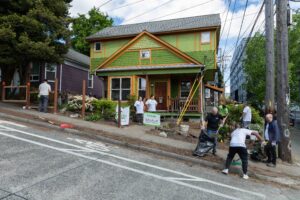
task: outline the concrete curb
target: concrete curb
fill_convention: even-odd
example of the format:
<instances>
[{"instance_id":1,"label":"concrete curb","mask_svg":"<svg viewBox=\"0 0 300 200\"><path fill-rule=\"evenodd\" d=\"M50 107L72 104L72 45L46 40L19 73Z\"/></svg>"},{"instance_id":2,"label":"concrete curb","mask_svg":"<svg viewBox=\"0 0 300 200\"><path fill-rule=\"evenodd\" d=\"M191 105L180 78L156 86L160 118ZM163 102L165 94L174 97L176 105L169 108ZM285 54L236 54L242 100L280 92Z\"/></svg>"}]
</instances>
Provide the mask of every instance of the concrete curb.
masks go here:
<instances>
[{"instance_id":1,"label":"concrete curb","mask_svg":"<svg viewBox=\"0 0 300 200\"><path fill-rule=\"evenodd\" d=\"M117 140L102 136L98 135L93 135L93 138L96 138L104 142L112 144L119 145L130 148L136 150L143 151L151 153L158 155L175 159L188 162L195 164L199 164L208 167L219 170L222 168L222 165L204 160L190 157L170 152L152 148L141 145L137 145ZM58 131L63 131L72 134L85 137L91 137L90 134L74 129L63 129L55 125L48 124L44 122L38 121L36 121L29 119L19 117L3 113L0 113L0 117L21 122L44 127L51 129L54 129ZM98 130L96 131L100 131L102 130Z\"/></svg>"}]
</instances>

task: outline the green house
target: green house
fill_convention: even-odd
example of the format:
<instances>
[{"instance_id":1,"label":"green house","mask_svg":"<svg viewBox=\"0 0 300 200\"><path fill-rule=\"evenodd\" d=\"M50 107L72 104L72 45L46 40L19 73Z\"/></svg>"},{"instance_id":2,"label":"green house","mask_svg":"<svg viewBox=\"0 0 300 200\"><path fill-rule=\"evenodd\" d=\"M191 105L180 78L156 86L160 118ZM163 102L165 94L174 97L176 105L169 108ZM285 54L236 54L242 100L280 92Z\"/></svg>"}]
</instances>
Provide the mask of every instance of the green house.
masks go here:
<instances>
[{"instance_id":1,"label":"green house","mask_svg":"<svg viewBox=\"0 0 300 200\"><path fill-rule=\"evenodd\" d=\"M91 71L97 75L104 78L106 90L107 99L127 101L130 95L141 96L147 98L154 94L158 103L157 109L162 111L177 112L182 108L187 99L195 79L200 79L199 74L203 73L204 77L201 81L201 85L197 90L187 110L189 112L199 113L201 110L201 100L204 87L208 81L213 81L217 67L216 60L221 24L220 15L210 15L184 18L134 24L123 25L106 28L87 38L91 45L90 55L91 63Z\"/></svg>"}]
</instances>

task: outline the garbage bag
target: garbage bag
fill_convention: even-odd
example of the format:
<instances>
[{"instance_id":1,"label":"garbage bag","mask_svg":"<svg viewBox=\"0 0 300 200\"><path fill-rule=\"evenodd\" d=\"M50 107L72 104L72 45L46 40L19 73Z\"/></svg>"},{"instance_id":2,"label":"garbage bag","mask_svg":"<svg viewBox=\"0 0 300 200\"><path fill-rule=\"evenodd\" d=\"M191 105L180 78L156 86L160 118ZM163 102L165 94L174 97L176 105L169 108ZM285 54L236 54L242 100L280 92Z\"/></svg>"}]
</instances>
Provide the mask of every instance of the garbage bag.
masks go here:
<instances>
[{"instance_id":1,"label":"garbage bag","mask_svg":"<svg viewBox=\"0 0 300 200\"><path fill-rule=\"evenodd\" d=\"M197 146L193 153L194 156L198 156L202 157L206 155L209 151L213 149L214 142L214 138L209 137L203 129L200 134Z\"/></svg>"}]
</instances>

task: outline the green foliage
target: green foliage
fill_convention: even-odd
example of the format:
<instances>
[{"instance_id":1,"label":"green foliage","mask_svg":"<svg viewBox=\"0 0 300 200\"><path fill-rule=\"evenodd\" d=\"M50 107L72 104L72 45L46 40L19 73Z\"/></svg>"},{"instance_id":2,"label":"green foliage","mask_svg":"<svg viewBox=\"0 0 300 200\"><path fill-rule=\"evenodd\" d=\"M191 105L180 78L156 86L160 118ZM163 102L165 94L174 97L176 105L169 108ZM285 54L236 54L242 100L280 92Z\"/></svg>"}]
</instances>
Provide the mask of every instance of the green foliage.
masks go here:
<instances>
[{"instance_id":1,"label":"green foliage","mask_svg":"<svg viewBox=\"0 0 300 200\"><path fill-rule=\"evenodd\" d=\"M70 34L68 27L69 22L68 11L70 0L28 0L24 1L0 1L0 65L2 68L2 72L6 73L7 68L14 68L19 65L22 76L25 74L28 67L29 62L33 61L38 62L46 62L51 63L56 62L60 62L62 54L67 53L68 46L62 41L68 41ZM23 80L25 77L21 77Z\"/></svg>"},{"instance_id":2,"label":"green foliage","mask_svg":"<svg viewBox=\"0 0 300 200\"><path fill-rule=\"evenodd\" d=\"M105 119L110 120L108 119L113 119L115 116L117 103L110 100L105 99L101 99L99 100L94 100L92 103L92 104L94 108L94 112L99 115Z\"/></svg>"},{"instance_id":3,"label":"green foliage","mask_svg":"<svg viewBox=\"0 0 300 200\"><path fill-rule=\"evenodd\" d=\"M103 118L102 117L100 114L94 113L93 114L86 116L85 119L87 121L98 121Z\"/></svg>"},{"instance_id":4,"label":"green foliage","mask_svg":"<svg viewBox=\"0 0 300 200\"><path fill-rule=\"evenodd\" d=\"M264 36L259 33L256 33L255 35L249 42L246 49L246 54L247 56L244 61L244 66L246 82L244 87L245 87L248 94L248 100L252 105L256 105L256 107L261 107L263 104L265 96L265 87L266 83L265 78L266 69L265 58L265 40Z\"/></svg>"},{"instance_id":5,"label":"green foliage","mask_svg":"<svg viewBox=\"0 0 300 200\"><path fill-rule=\"evenodd\" d=\"M111 26L112 26L113 22L113 20L99 10L99 8L94 7L88 12L88 16L87 16L83 14L79 14L78 17L77 17L72 20L73 24L72 28L74 37L72 40L72 47L76 50L86 55L90 55L90 46L88 42L86 41L86 37L87 37L99 31L104 28Z\"/></svg>"},{"instance_id":6,"label":"green foliage","mask_svg":"<svg viewBox=\"0 0 300 200\"><path fill-rule=\"evenodd\" d=\"M67 110L75 112L80 112L82 108L82 95L79 95L75 96L70 96L70 98L68 100L67 106ZM85 99L85 111L89 111L90 112L94 111L93 101L94 101L97 99L93 97L86 96Z\"/></svg>"}]
</instances>

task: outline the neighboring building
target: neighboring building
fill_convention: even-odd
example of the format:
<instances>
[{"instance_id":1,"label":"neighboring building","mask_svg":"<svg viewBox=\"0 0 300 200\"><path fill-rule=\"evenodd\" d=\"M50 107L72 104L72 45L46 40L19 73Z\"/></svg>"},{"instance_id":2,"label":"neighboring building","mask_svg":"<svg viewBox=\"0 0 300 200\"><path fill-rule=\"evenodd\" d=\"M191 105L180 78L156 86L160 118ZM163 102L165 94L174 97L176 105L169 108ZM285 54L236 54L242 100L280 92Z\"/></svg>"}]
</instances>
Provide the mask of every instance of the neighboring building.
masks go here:
<instances>
[{"instance_id":1,"label":"neighboring building","mask_svg":"<svg viewBox=\"0 0 300 200\"><path fill-rule=\"evenodd\" d=\"M246 90L244 86L245 80L244 68L243 63L243 59L246 57L245 52L246 51L242 52L244 47L246 43L247 38L243 38L243 39L239 44L235 50L230 67L230 93L231 99L232 99L239 102L246 102L247 100L247 94ZM242 57L241 54L241 53L243 53ZM240 55L241 57L239 60Z\"/></svg>"},{"instance_id":2,"label":"neighboring building","mask_svg":"<svg viewBox=\"0 0 300 200\"><path fill-rule=\"evenodd\" d=\"M203 82L213 81L216 70L216 57L218 48L221 22L219 14L211 15L193 17L142 23L116 26L106 28L87 38L91 45L91 71L95 72L99 77L103 77L106 84L106 95L107 99L127 101L130 95L140 96L148 98L154 94L158 102L157 110L178 112L183 106L188 96L195 79L200 71L206 70ZM201 84L202 90L198 90L187 111L192 112L200 112L201 108L199 97L204 96L199 92L204 90L204 84Z\"/></svg>"},{"instance_id":3,"label":"neighboring building","mask_svg":"<svg viewBox=\"0 0 300 200\"><path fill-rule=\"evenodd\" d=\"M82 81L86 80L87 87L86 90L88 95L94 96L100 98L104 96L104 88L102 79L90 73L89 69L90 63L89 57L82 54L70 48L66 55L64 55L64 59L62 64L53 64L43 63L44 64L37 63L33 63L32 66L30 77L31 86L34 88L38 88L39 84L46 78L53 88L55 79L58 79L58 92L65 92L73 94L82 94Z\"/></svg>"}]
</instances>

